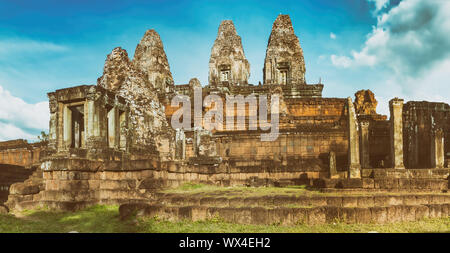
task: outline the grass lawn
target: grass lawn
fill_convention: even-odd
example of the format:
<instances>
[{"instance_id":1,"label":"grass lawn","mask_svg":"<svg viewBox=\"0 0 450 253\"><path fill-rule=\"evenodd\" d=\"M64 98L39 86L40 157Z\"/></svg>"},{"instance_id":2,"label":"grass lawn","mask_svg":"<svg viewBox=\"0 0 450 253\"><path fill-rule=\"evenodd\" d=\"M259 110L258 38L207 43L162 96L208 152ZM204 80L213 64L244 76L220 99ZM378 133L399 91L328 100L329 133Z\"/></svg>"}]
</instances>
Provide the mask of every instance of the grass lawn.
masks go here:
<instances>
[{"instance_id":1,"label":"grass lawn","mask_svg":"<svg viewBox=\"0 0 450 253\"><path fill-rule=\"evenodd\" d=\"M61 233L66 233L72 231L84 232L88 233L93 232L120 233L139 233L144 232L155 233L182 232L191 233L206 232L229 233L233 232L242 233L333 233L365 233L371 231L394 233L397 232L416 233L423 232L450 232L450 217L437 219L426 219L414 222L404 222L385 225L367 224L349 224L341 223L311 226L303 225L292 226L244 225L227 223L217 219L195 222L190 221L176 222L163 221L153 218L148 218L135 220L120 221L119 218L118 206L106 206L99 205L75 212L59 212L44 210L36 210L20 212L15 215L10 214L6 215L0 215L0 232L5 233L25 233L29 232L42 233L48 233L52 232Z\"/></svg>"},{"instance_id":2,"label":"grass lawn","mask_svg":"<svg viewBox=\"0 0 450 253\"><path fill-rule=\"evenodd\" d=\"M235 186L227 187L203 184L186 183L178 187L166 189L160 192L168 194L183 194L198 195L212 197L216 196L217 197L252 197L276 195L305 196L372 196L376 195L391 196L391 195L396 196L403 194L413 194L409 191L397 191L393 192L385 191L362 191L354 190L350 191L328 192L322 192L316 189L310 189L305 185L277 187L257 187ZM414 192L413 195L419 195L430 194L430 192ZM448 195L448 193L432 192L433 195Z\"/></svg>"}]
</instances>

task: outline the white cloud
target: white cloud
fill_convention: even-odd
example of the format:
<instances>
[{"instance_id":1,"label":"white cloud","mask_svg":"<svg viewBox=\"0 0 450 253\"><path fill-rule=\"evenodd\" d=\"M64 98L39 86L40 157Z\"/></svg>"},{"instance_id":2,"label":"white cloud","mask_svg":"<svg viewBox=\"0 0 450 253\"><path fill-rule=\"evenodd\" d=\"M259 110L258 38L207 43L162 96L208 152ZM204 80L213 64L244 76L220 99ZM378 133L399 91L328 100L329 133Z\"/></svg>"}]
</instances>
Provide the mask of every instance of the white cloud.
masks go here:
<instances>
[{"instance_id":1,"label":"white cloud","mask_svg":"<svg viewBox=\"0 0 450 253\"><path fill-rule=\"evenodd\" d=\"M66 46L59 45L51 42L31 40L32 39L18 38L9 38L0 40L0 56L13 55L19 53L28 53L33 54L47 52L62 52L68 49Z\"/></svg>"},{"instance_id":2,"label":"white cloud","mask_svg":"<svg viewBox=\"0 0 450 253\"><path fill-rule=\"evenodd\" d=\"M368 35L360 50L351 52L347 55L331 55L329 59L334 66L341 68L346 68L356 72L359 67L371 67L375 78L369 83L365 84L365 87L370 86L378 101L378 112L389 115L388 101L394 97L400 97L408 101L414 100L419 101L425 100L429 101L450 103L450 88L448 84L450 80L450 1L432 0L423 1L417 0L404 0L385 13L379 13L376 25ZM380 2L374 7L386 6Z\"/></svg>"},{"instance_id":3,"label":"white cloud","mask_svg":"<svg viewBox=\"0 0 450 253\"><path fill-rule=\"evenodd\" d=\"M21 129L11 124L4 123L0 122L0 141L3 141L15 139L24 139L31 140L36 139L36 136L25 132Z\"/></svg>"},{"instance_id":4,"label":"white cloud","mask_svg":"<svg viewBox=\"0 0 450 253\"><path fill-rule=\"evenodd\" d=\"M34 130L38 132L42 130L48 132L49 112L49 107L47 101L40 102L35 104L28 104L20 98L11 95L9 91L6 90L0 85L0 128L1 130L0 139L5 138L13 139L18 138L32 139L36 137L28 132Z\"/></svg>"},{"instance_id":5,"label":"white cloud","mask_svg":"<svg viewBox=\"0 0 450 253\"><path fill-rule=\"evenodd\" d=\"M331 55L331 60L333 65L340 67L348 68L349 67L352 65L352 59L346 56L341 56Z\"/></svg>"},{"instance_id":6,"label":"white cloud","mask_svg":"<svg viewBox=\"0 0 450 253\"><path fill-rule=\"evenodd\" d=\"M375 5L375 9L374 13L376 14L377 13L381 10L389 5L390 1L391 0L368 0L369 3L374 3Z\"/></svg>"},{"instance_id":7,"label":"white cloud","mask_svg":"<svg viewBox=\"0 0 450 253\"><path fill-rule=\"evenodd\" d=\"M345 68L363 66L384 66L400 75L411 75L418 76L429 69L433 64L446 59L450 56L450 17L450 1L432 0L427 1L413 0L403 0L399 5L392 8L389 12L379 15L377 24L369 35L360 52L352 51L350 56L341 56L331 55L331 61L336 66Z\"/></svg>"},{"instance_id":8,"label":"white cloud","mask_svg":"<svg viewBox=\"0 0 450 253\"><path fill-rule=\"evenodd\" d=\"M335 38L336 40L336 35L332 32L330 34L330 38L334 40Z\"/></svg>"}]
</instances>

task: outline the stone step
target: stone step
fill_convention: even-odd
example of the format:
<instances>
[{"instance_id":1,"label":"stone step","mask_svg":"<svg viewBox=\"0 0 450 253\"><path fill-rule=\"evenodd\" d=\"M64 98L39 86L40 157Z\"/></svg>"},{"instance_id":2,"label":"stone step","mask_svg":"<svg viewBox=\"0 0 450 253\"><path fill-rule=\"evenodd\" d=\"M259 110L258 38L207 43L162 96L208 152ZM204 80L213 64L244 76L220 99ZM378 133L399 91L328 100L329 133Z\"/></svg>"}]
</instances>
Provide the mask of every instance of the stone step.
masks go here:
<instances>
[{"instance_id":1,"label":"stone step","mask_svg":"<svg viewBox=\"0 0 450 253\"><path fill-rule=\"evenodd\" d=\"M376 178L348 179L325 179L327 178L314 179L312 183L312 187L320 189L325 188L348 189L375 189L398 190L430 191L440 192L448 190L449 183L449 179L435 178L403 178L381 177Z\"/></svg>"},{"instance_id":2,"label":"stone step","mask_svg":"<svg viewBox=\"0 0 450 253\"><path fill-rule=\"evenodd\" d=\"M385 178L412 179L412 178L419 179L427 179L425 178L434 179L447 179L450 174L450 168L436 169L399 169L387 168L389 169L381 168L376 168L374 169L361 169L361 176L364 178L382 178L387 177Z\"/></svg>"},{"instance_id":3,"label":"stone step","mask_svg":"<svg viewBox=\"0 0 450 253\"><path fill-rule=\"evenodd\" d=\"M425 205L402 205L383 207L346 207L324 206L308 208L295 208L279 207L275 208L255 207L217 207L195 206L184 206L180 207L172 206L165 206L160 204L128 203L120 206L119 210L121 218L124 219L134 214L147 217L157 217L162 219L175 221L180 220L190 220L194 221L218 218L227 222L242 224L259 224L271 225L275 224L286 225L306 224L311 225L337 222L354 223L374 223L381 224L395 222L419 220L425 218L433 218L448 217L450 213L450 203Z\"/></svg>"},{"instance_id":4,"label":"stone step","mask_svg":"<svg viewBox=\"0 0 450 253\"><path fill-rule=\"evenodd\" d=\"M305 196L283 195L259 196L249 197L199 196L184 194L170 194L166 195L156 195L158 203L169 206L196 206L219 207L276 207L280 206L299 207L336 206L334 207L367 207L382 206L405 205L443 204L450 203L450 194L420 194L384 195L360 196Z\"/></svg>"},{"instance_id":5,"label":"stone step","mask_svg":"<svg viewBox=\"0 0 450 253\"><path fill-rule=\"evenodd\" d=\"M41 200L44 201L88 201L98 199L100 200L117 199L127 200L132 199L148 199L151 197L151 193L142 193L138 191L124 190L116 190L98 189L96 190L81 190L77 191L59 190L47 190L41 191Z\"/></svg>"},{"instance_id":6,"label":"stone step","mask_svg":"<svg viewBox=\"0 0 450 253\"><path fill-rule=\"evenodd\" d=\"M15 210L21 211L25 210L29 210L39 208L44 208L52 210L65 211L74 211L81 210L90 206L98 204L107 205L119 205L126 204L141 203L144 199L114 199L110 199L94 200L85 201L87 200L81 201L61 201L39 200L30 200L22 201L18 202L15 206Z\"/></svg>"}]
</instances>

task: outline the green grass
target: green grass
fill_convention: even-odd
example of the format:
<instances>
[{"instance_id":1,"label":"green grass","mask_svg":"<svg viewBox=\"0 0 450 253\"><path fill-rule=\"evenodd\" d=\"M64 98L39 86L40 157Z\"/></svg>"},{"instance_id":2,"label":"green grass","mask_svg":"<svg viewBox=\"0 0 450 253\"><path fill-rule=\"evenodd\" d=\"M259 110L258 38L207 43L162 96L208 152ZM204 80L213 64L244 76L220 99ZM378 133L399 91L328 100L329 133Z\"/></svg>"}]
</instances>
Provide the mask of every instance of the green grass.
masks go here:
<instances>
[{"instance_id":1,"label":"green grass","mask_svg":"<svg viewBox=\"0 0 450 253\"><path fill-rule=\"evenodd\" d=\"M167 189L161 192L167 193L184 194L201 194L205 196L217 195L219 194L224 197L241 196L243 195L248 196L263 196L273 194L315 195L323 194L318 191L307 190L305 185L298 186L276 187L251 187L239 186L225 187L212 185L187 183L175 188Z\"/></svg>"},{"instance_id":2,"label":"green grass","mask_svg":"<svg viewBox=\"0 0 450 253\"><path fill-rule=\"evenodd\" d=\"M213 232L218 233L366 233L372 231L383 233L450 233L450 218L440 218L438 219L426 219L414 222L402 222L385 225L369 224L348 224L337 222L333 224L317 225L312 226L304 225L287 226L271 225L247 225L227 223L219 220L201 221L194 222L190 221L171 222L167 221L160 221L156 219L148 219L144 220L139 223L140 231L156 233L209 233Z\"/></svg>"},{"instance_id":3,"label":"green grass","mask_svg":"<svg viewBox=\"0 0 450 253\"><path fill-rule=\"evenodd\" d=\"M305 185L277 187L257 187L235 186L227 187L203 184L186 183L176 188L171 188L163 190L162 193L183 194L190 194L194 195L199 194L206 197L216 196L225 197L253 197L275 195L307 196L371 196L378 195L389 196L405 194L412 194L408 191L384 192L356 191L328 192L321 192L316 189L310 189ZM413 195L418 195L431 194L427 192L414 192ZM446 195L447 193L432 192L433 195Z\"/></svg>"},{"instance_id":4,"label":"green grass","mask_svg":"<svg viewBox=\"0 0 450 253\"><path fill-rule=\"evenodd\" d=\"M98 205L76 212L61 212L51 211L43 209L39 210L28 210L19 213L15 216L11 214L5 215L0 215L0 232L15 233L64 233L72 231L85 232L136 232L136 227L130 221L122 222L119 219L118 206L105 206Z\"/></svg>"},{"instance_id":5,"label":"green grass","mask_svg":"<svg viewBox=\"0 0 450 253\"><path fill-rule=\"evenodd\" d=\"M118 206L104 206L98 205L76 212L60 212L45 210L46 209L25 211L16 214L0 215L0 232L7 233L48 233L52 232L61 233L66 233L71 231L86 232L102 232L119 233L123 232L134 233L144 232L159 233L179 232L194 233L210 232L225 233L237 232L238 233L313 233L352 233L359 232L364 233L372 231L392 233L401 232L411 233L426 232L450 232L450 218L430 219L426 219L414 222L403 222L385 225L369 224L347 224L339 222L332 224L310 226L301 224L294 226L262 225L247 225L227 223L218 218L206 221L199 221L195 222L189 221L172 222L151 218L130 219L125 221L119 220Z\"/></svg>"}]
</instances>

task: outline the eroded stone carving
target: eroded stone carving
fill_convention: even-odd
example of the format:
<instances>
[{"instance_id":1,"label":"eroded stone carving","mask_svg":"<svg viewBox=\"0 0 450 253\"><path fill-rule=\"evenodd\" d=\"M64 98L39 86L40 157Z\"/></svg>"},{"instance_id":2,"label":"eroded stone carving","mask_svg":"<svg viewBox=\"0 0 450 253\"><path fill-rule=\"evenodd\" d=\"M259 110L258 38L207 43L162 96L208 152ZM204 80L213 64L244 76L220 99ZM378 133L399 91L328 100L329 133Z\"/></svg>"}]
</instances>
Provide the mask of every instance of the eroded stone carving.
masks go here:
<instances>
[{"instance_id":1,"label":"eroded stone carving","mask_svg":"<svg viewBox=\"0 0 450 253\"><path fill-rule=\"evenodd\" d=\"M138 45L137 45L132 63L135 67L147 75L148 80L158 92L169 92L173 90L174 83L165 51L164 50L163 44L159 35L155 30L151 29L146 32L146 33Z\"/></svg>"},{"instance_id":2,"label":"eroded stone carving","mask_svg":"<svg viewBox=\"0 0 450 253\"><path fill-rule=\"evenodd\" d=\"M272 31L268 43L265 60L263 73L264 77L264 84L298 85L302 85L306 84L305 77L305 64L303 55L303 51L300 45L298 37L295 35L291 20L289 15L282 15L280 14L273 24Z\"/></svg>"},{"instance_id":3,"label":"eroded stone carving","mask_svg":"<svg viewBox=\"0 0 450 253\"><path fill-rule=\"evenodd\" d=\"M226 84L235 85L245 85L248 83L248 79L250 75L250 65L245 56L242 45L241 38L237 33L233 23L231 20L223 20L219 27L217 37L211 50L211 54L209 64L209 84L215 86L221 86Z\"/></svg>"},{"instance_id":4,"label":"eroded stone carving","mask_svg":"<svg viewBox=\"0 0 450 253\"><path fill-rule=\"evenodd\" d=\"M361 90L355 93L355 103L354 101L355 106L355 110L358 115L370 115L377 114L376 112L376 108L378 103L373 92L369 90Z\"/></svg>"},{"instance_id":5,"label":"eroded stone carving","mask_svg":"<svg viewBox=\"0 0 450 253\"><path fill-rule=\"evenodd\" d=\"M98 80L98 85L106 88L115 92L126 100L130 109L129 119L130 121L128 129L121 128L121 131L125 131L131 136L133 147L139 149L143 149L159 151L160 155L170 159L174 145L171 140L174 138L174 131L170 128L165 116L164 110L164 106L159 102L157 90L152 84L147 73L130 62L126 51L120 48L116 48L108 56L105 62L104 73ZM151 32L147 32L143 40L145 46L152 47L148 43L153 41L150 37L155 35ZM143 66L152 60L146 60L146 55L142 54L138 58L140 62L144 62ZM148 57L153 58L154 56L150 50ZM150 71L155 68L149 68Z\"/></svg>"}]
</instances>

